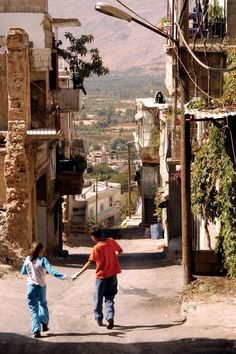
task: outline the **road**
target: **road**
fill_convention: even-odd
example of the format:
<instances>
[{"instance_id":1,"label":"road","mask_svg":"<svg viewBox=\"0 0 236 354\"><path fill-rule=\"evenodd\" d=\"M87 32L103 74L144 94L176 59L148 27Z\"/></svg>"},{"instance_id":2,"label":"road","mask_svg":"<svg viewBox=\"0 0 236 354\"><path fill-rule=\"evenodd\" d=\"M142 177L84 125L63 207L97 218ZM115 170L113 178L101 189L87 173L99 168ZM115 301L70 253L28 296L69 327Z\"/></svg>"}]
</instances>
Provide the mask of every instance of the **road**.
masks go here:
<instances>
[{"instance_id":1,"label":"road","mask_svg":"<svg viewBox=\"0 0 236 354\"><path fill-rule=\"evenodd\" d=\"M23 276L8 276L0 280L0 311L1 315L0 328L0 354L41 354L45 353L70 354L98 354L102 353L111 354L141 354L158 353L162 354L177 353L236 353L234 334L226 334L222 329L206 328L200 319L194 323L181 321L181 295L183 284L182 267L178 259L174 262L167 259L166 254L157 252L157 241L149 239L137 239L118 240L125 252L121 259L123 271L119 276L119 287L115 303L116 311L114 328L110 331L105 327L98 327L93 318L93 297L95 277L94 269L90 269L74 282L59 280L49 275L47 277L47 295L50 313L50 331L43 334L43 338L35 339L31 337L30 328L30 318L25 295L26 291L25 280ZM79 247L69 248L69 257L57 259L53 262L55 267L66 274L71 275L86 261L92 245L90 241Z\"/></svg>"}]
</instances>

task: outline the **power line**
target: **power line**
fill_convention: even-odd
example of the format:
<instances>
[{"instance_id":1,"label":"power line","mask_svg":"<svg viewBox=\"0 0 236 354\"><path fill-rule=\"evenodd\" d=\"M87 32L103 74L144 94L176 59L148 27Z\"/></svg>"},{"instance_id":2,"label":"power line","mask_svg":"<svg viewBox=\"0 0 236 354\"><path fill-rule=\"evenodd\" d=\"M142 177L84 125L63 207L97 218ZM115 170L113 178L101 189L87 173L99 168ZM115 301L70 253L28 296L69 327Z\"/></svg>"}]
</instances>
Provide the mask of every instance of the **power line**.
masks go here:
<instances>
[{"instance_id":1,"label":"power line","mask_svg":"<svg viewBox=\"0 0 236 354\"><path fill-rule=\"evenodd\" d=\"M219 68L207 66L207 65L200 61L191 49L185 39L182 33L180 26L178 22L176 22L177 28L181 38L183 41L187 49L191 55L198 63L200 65L204 68L211 71L224 72L229 72L234 71L236 70L236 66L233 67L228 69L224 68Z\"/></svg>"},{"instance_id":2,"label":"power line","mask_svg":"<svg viewBox=\"0 0 236 354\"><path fill-rule=\"evenodd\" d=\"M156 26L152 23L146 19L130 8L121 1L119 0L115 0L128 10L132 13L136 15L136 16L144 21L153 27L153 28L158 29L157 26Z\"/></svg>"},{"instance_id":3,"label":"power line","mask_svg":"<svg viewBox=\"0 0 236 354\"><path fill-rule=\"evenodd\" d=\"M190 79L197 88L205 95L209 98L214 99L216 98L212 96L211 96L203 90L191 76L181 59L176 49L174 48L173 48L178 59L178 60L187 74Z\"/></svg>"}]
</instances>

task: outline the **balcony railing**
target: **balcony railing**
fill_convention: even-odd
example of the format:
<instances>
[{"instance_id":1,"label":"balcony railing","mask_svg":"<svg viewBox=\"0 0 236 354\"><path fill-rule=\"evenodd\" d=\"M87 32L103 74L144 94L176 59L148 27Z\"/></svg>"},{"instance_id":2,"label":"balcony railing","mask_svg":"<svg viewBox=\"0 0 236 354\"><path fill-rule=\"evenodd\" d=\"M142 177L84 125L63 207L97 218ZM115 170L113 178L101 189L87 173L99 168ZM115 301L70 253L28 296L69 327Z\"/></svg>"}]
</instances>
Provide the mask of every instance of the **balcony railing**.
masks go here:
<instances>
[{"instance_id":1,"label":"balcony railing","mask_svg":"<svg viewBox=\"0 0 236 354\"><path fill-rule=\"evenodd\" d=\"M68 112L73 111L77 112L81 109L82 101L80 98L80 91L78 90L73 90L72 88L68 87L61 87L56 93L57 97L57 101L59 102L61 110L61 112L65 113Z\"/></svg>"},{"instance_id":2,"label":"balcony railing","mask_svg":"<svg viewBox=\"0 0 236 354\"><path fill-rule=\"evenodd\" d=\"M190 10L189 15L189 36L191 42L191 38L195 38L199 40L198 41L206 39L211 39L211 42L215 40L218 41L224 37L226 33L226 25L227 21L225 7L223 6L208 6L204 1L205 5L199 6L195 6ZM169 0L167 8L167 17L168 21L164 26L164 30L173 38L177 39L178 33L175 23L179 21L179 17L177 13L176 14L175 0ZM168 46L172 47L171 41L168 39L167 44Z\"/></svg>"},{"instance_id":3,"label":"balcony railing","mask_svg":"<svg viewBox=\"0 0 236 354\"><path fill-rule=\"evenodd\" d=\"M71 171L60 171L57 175L57 190L59 191L60 195L73 195L80 194L82 193L84 180L83 179L83 172L79 172L79 173Z\"/></svg>"},{"instance_id":4,"label":"balcony railing","mask_svg":"<svg viewBox=\"0 0 236 354\"><path fill-rule=\"evenodd\" d=\"M226 18L223 18L209 21L205 19L202 12L190 12L189 15L189 21L190 19L189 26L189 34L190 38L196 36L196 37L213 38L222 38L225 36L226 26Z\"/></svg>"},{"instance_id":5,"label":"balcony railing","mask_svg":"<svg viewBox=\"0 0 236 354\"><path fill-rule=\"evenodd\" d=\"M47 48L46 49L40 48L33 48L31 49L30 50L30 66L31 70L38 71L45 71L50 70L52 65L51 60L51 49Z\"/></svg>"},{"instance_id":6,"label":"balcony railing","mask_svg":"<svg viewBox=\"0 0 236 354\"><path fill-rule=\"evenodd\" d=\"M40 108L38 107L31 107L31 126L29 130L27 130L27 135L33 137L45 139L48 138L55 138L60 130L60 111L59 107L53 108L48 112L46 112Z\"/></svg>"},{"instance_id":7,"label":"balcony railing","mask_svg":"<svg viewBox=\"0 0 236 354\"><path fill-rule=\"evenodd\" d=\"M87 164L85 159L81 156L77 156L70 159L58 160L57 167L57 189L61 195L70 195L81 194L83 189L83 173L86 168Z\"/></svg>"}]
</instances>

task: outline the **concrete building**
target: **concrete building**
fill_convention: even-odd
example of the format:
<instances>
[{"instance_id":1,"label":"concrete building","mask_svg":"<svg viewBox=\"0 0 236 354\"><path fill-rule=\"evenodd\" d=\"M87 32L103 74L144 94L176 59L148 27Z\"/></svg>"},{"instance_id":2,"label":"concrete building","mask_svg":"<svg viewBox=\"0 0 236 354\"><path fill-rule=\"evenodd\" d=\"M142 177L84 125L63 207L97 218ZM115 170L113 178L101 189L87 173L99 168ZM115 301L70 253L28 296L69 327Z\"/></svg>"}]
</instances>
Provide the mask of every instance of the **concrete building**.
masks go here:
<instances>
[{"instance_id":1,"label":"concrete building","mask_svg":"<svg viewBox=\"0 0 236 354\"><path fill-rule=\"evenodd\" d=\"M139 99L136 99L135 103L136 111L135 117L136 123L136 131L134 135L135 144L141 161L138 182L140 194L142 202L142 221L143 225L147 226L161 222L156 215L156 203L155 201L157 190L161 185L161 178L167 178L164 174L165 168L161 162L160 154L159 150L161 149L163 156L167 157L168 149L168 129L163 130L162 126L166 124L165 118L167 115L169 107L168 104L162 103L157 103L154 98L143 98ZM155 152L151 151L151 146L154 142L153 139L154 134L156 134L156 147ZM167 134L167 137L163 138L163 134Z\"/></svg>"},{"instance_id":2,"label":"concrete building","mask_svg":"<svg viewBox=\"0 0 236 354\"><path fill-rule=\"evenodd\" d=\"M120 220L121 189L121 183L115 183L103 181L89 180L84 182L84 187L81 194L75 196L73 204L73 216L70 222L70 234L76 234L87 233L88 229L91 224L96 223L96 225L102 225L106 227L110 227L119 224Z\"/></svg>"},{"instance_id":3,"label":"concrete building","mask_svg":"<svg viewBox=\"0 0 236 354\"><path fill-rule=\"evenodd\" d=\"M142 198L142 220L144 224L151 224L158 221L153 200L157 196L163 209L161 214L165 237L167 242L181 236L181 212L180 163L180 143L179 119L178 115L180 103L178 101L179 92L177 75L178 71L177 63L180 57L174 42L168 40L165 46L166 56L166 76L165 81L171 109L171 113L168 118L168 108L155 102L155 99L136 99L136 135L135 140L142 162L139 185ZM213 0L205 1L200 0L195 2L189 2L189 51L193 51L198 60L211 67L223 68L226 64L226 54L228 46L235 44L235 29L236 3L231 0L220 2L221 18L214 19L210 17ZM223 90L223 72L217 71L208 71L196 60L191 57L189 73L189 91L190 99L203 99L207 101L207 97L219 97ZM179 0L167 0L167 16L168 22L163 29L168 32L172 38L179 41L180 35L177 24L181 12ZM199 122L192 120L191 125L191 143L196 149L201 143L201 132L205 129L206 121ZM195 239L194 243L200 250L207 247L206 237L202 221L195 218ZM159 154L156 154L156 159L150 156L149 152L151 141L150 137L156 123L160 134L160 145ZM213 240L211 245L214 245L214 237L218 234L219 224L209 226Z\"/></svg>"},{"instance_id":4,"label":"concrete building","mask_svg":"<svg viewBox=\"0 0 236 354\"><path fill-rule=\"evenodd\" d=\"M0 96L1 100L0 111L0 207L6 209L6 237L24 248L28 248L33 239L44 242L49 254L60 250L62 246L61 208L62 196L66 194L76 194L81 192L83 184L83 171L72 167L70 172L59 160L59 142L62 138L60 112L70 107L70 111L79 109L79 92L66 88L67 96L64 89L59 90L58 69L58 60L53 30L53 26L58 26L58 19L53 19L48 13L48 0L39 0L35 1L23 0L19 2L12 0L0 0L0 18L1 24L0 35ZM70 120L67 119L67 132L64 128L66 135L70 130Z\"/></svg>"},{"instance_id":5,"label":"concrete building","mask_svg":"<svg viewBox=\"0 0 236 354\"><path fill-rule=\"evenodd\" d=\"M205 1L199 0L195 2L189 2L189 27L188 31L189 39L189 49L184 44L182 48L190 53L190 66L188 72L188 80L190 101L195 100L195 102L203 100L209 103L214 98L220 97L223 92L223 85L224 81L223 72L219 70L208 70L201 65L202 63L212 68L226 68L226 63L227 49L231 46L235 46L235 38L236 2L232 0L219 1L217 5L218 16L214 7L214 0ZM198 148L202 143L202 133L209 122L209 118L213 119L218 115L213 112L196 109L192 110L186 105L185 112L192 115L191 128L191 141L192 147ZM177 86L177 63L180 59L174 43L168 40L165 47L166 51L166 86L171 98L179 94ZM181 38L177 23L181 14L180 1L176 0L167 0L167 16L169 20L169 25L167 29L170 35L177 40ZM193 221L193 225L194 235L193 244L196 249L208 249L206 233L203 226L203 220L195 217ZM219 222L208 226L213 247L215 243L215 238L219 232ZM176 208L180 208L180 204L176 204Z\"/></svg>"}]
</instances>

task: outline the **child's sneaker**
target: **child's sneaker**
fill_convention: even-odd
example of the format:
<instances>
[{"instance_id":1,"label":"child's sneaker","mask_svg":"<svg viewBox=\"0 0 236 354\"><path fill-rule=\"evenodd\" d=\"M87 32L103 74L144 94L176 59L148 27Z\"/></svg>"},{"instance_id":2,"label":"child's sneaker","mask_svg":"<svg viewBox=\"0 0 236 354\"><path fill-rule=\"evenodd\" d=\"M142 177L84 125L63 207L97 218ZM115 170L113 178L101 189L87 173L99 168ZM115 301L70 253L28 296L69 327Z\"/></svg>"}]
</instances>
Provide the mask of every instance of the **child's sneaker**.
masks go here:
<instances>
[{"instance_id":1,"label":"child's sneaker","mask_svg":"<svg viewBox=\"0 0 236 354\"><path fill-rule=\"evenodd\" d=\"M103 326L103 322L101 321L97 321L98 326Z\"/></svg>"},{"instance_id":2,"label":"child's sneaker","mask_svg":"<svg viewBox=\"0 0 236 354\"><path fill-rule=\"evenodd\" d=\"M33 334L34 338L41 338L41 335L39 331L38 331L34 333Z\"/></svg>"},{"instance_id":3,"label":"child's sneaker","mask_svg":"<svg viewBox=\"0 0 236 354\"><path fill-rule=\"evenodd\" d=\"M109 319L107 321L107 329L112 329L114 326L114 322L113 318Z\"/></svg>"},{"instance_id":4,"label":"child's sneaker","mask_svg":"<svg viewBox=\"0 0 236 354\"><path fill-rule=\"evenodd\" d=\"M44 323L42 323L42 331L44 332L49 331L49 327Z\"/></svg>"}]
</instances>

